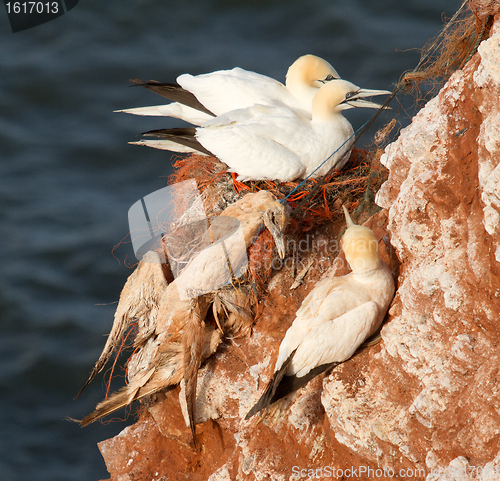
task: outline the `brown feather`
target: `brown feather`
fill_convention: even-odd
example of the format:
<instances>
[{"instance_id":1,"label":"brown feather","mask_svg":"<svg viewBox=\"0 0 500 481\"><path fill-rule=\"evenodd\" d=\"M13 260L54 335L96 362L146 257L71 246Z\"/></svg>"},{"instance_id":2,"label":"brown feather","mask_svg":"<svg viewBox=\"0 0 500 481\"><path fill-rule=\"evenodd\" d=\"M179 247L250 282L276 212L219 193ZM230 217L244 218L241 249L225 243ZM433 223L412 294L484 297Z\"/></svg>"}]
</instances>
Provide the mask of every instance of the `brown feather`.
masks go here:
<instances>
[{"instance_id":1,"label":"brown feather","mask_svg":"<svg viewBox=\"0 0 500 481\"><path fill-rule=\"evenodd\" d=\"M129 384L99 403L94 412L80 422L84 426L133 402L185 380L185 392L190 427L195 445L195 407L197 374L202 361L215 352L223 337L241 335L249 331L253 320L252 307L256 299L246 277L238 279L238 284L227 286L192 299L182 299L175 281L169 285L165 280L161 264L153 265L143 260L127 281L120 298L112 330L105 347L88 382L101 370L133 321L137 319L138 331L135 341L136 351L129 359L127 369ZM265 191L254 194L249 194L226 210L220 215L233 216L239 220L247 246L261 227L263 214L267 207L280 210L286 218L285 210L273 195ZM213 323L206 321L208 310L211 306L221 328L217 329ZM224 237L223 228L228 223L224 221L215 226L218 234ZM286 223L277 224L277 229L281 234ZM228 228L235 228L231 222ZM150 252L146 256L156 256Z\"/></svg>"},{"instance_id":2,"label":"brown feather","mask_svg":"<svg viewBox=\"0 0 500 481\"><path fill-rule=\"evenodd\" d=\"M139 264L134 272L129 276L121 293L118 305L115 314L112 328L102 352L85 384L76 396L77 399L86 387L104 367L122 339L133 321L137 319L139 330L135 343L142 342L151 334L151 326L154 326L159 303L163 292L168 287L164 276L159 256L151 250Z\"/></svg>"},{"instance_id":3,"label":"brown feather","mask_svg":"<svg viewBox=\"0 0 500 481\"><path fill-rule=\"evenodd\" d=\"M204 336L205 323L203 319L207 313L200 312L200 304L194 300L190 312L190 318L186 327L183 338L184 343L183 350L184 352L183 365L185 388L185 398L187 406L188 416L194 445L196 449L195 413L196 387L197 381L197 374L201 364Z\"/></svg>"}]
</instances>

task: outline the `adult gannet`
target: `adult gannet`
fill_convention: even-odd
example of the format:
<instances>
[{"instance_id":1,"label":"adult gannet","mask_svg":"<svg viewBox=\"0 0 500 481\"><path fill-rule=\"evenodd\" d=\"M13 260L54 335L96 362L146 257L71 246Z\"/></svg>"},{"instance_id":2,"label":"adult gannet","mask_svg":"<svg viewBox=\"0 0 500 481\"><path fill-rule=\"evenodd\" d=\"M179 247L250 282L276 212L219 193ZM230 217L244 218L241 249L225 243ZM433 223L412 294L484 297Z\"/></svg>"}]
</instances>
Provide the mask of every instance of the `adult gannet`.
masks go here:
<instances>
[{"instance_id":1,"label":"adult gannet","mask_svg":"<svg viewBox=\"0 0 500 481\"><path fill-rule=\"evenodd\" d=\"M123 110L118 111L137 115L158 116L168 116L181 119L195 125L201 125L212 118L233 110L249 107L256 104L268 104L285 106L310 119L314 94L323 83L340 77L334 68L327 62L319 57L309 54L299 58L290 67L286 75L285 85L269 77L236 67L231 70L224 70L195 76L188 74L179 75L176 83L162 83L154 81L131 80L134 84L142 86L174 101L172 104Z\"/></svg>"},{"instance_id":2,"label":"adult gannet","mask_svg":"<svg viewBox=\"0 0 500 481\"><path fill-rule=\"evenodd\" d=\"M379 328L393 297L395 289L393 277L389 269L379 256L378 243L372 231L367 227L355 225L344 207L348 227L342 239L342 249L352 270L350 274L340 277L328 277L318 282L303 302L292 325L288 330L280 346L273 376L261 398L247 414L246 419L266 408L272 403L297 389L313 377L329 368L349 359L363 342Z\"/></svg>"},{"instance_id":3,"label":"adult gannet","mask_svg":"<svg viewBox=\"0 0 500 481\"><path fill-rule=\"evenodd\" d=\"M312 104L312 119L305 119L288 108L275 105L258 105L232 111L206 122L199 128L164 129L146 132L145 136L157 137L163 140L142 140L133 144L142 145L179 152L190 152L217 157L229 166L229 172L237 172L239 181L256 180L277 180L282 182L325 175L333 168L341 169L347 161L354 142L352 125L342 114L344 110L356 107L381 108L379 104L364 100L365 97L388 94L385 90L362 89L348 81L337 79L326 83L316 91Z\"/></svg>"},{"instance_id":4,"label":"adult gannet","mask_svg":"<svg viewBox=\"0 0 500 481\"><path fill-rule=\"evenodd\" d=\"M189 422L195 446L195 405L197 373L201 363L215 352L224 335L235 335L244 327L250 325L253 320L252 311L252 288L241 277L233 285L211 290L211 286L218 286L214 280L227 269L227 258L237 259L243 255L264 224L274 237L279 255L284 258L284 232L288 219L285 207L271 192L262 190L254 194L248 194L224 210L220 216L212 218L210 233L215 241L225 239L225 249L217 249L217 244L203 250L193 258L172 283L167 283L158 254L152 250L148 252L128 279L122 291L111 331L102 353L84 387L102 370L114 351L121 343L130 325L137 322L138 330L134 342L135 351L128 362L127 372L128 384L99 403L94 411L80 422L85 426L137 400L184 380ZM244 241L233 243L234 219L238 219ZM204 294L187 298L182 292L201 290ZM215 323L206 319L211 307Z\"/></svg>"}]
</instances>

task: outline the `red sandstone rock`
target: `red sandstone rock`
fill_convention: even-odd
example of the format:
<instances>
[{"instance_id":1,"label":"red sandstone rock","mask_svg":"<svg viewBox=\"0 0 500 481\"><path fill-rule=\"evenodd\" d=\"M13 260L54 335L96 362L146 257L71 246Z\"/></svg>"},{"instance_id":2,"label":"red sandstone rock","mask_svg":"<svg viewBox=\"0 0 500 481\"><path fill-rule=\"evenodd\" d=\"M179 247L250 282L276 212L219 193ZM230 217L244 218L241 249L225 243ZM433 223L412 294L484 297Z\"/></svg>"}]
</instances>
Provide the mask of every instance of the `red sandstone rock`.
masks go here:
<instances>
[{"instance_id":1,"label":"red sandstone rock","mask_svg":"<svg viewBox=\"0 0 500 481\"><path fill-rule=\"evenodd\" d=\"M313 474L327 480L333 469L348 470L348 479L408 479L448 480L463 479L500 479L500 361L500 95L500 23L497 18L490 37L463 70L455 73L436 98L429 102L395 143L388 147L382 159L391 175L378 194L377 202L388 211L371 220L373 229L383 227L384 214L388 217L388 233L401 263L398 291L387 321L382 329L382 343L363 350L332 372L318 377L301 389L276 419L260 423L255 419L243 420L272 374L279 344L301 301L328 266L334 241L313 249L311 239L332 239L332 230L313 233L303 258L317 256L304 285L291 292L287 290L293 281L287 268L273 277L251 337L230 341L200 369L197 392L197 432L201 451L194 452L180 406L179 386L148 401L138 422L114 438L98 444L113 481L138 480L266 480L308 479ZM386 469L386 475L362 472L358 469Z\"/></svg>"}]
</instances>

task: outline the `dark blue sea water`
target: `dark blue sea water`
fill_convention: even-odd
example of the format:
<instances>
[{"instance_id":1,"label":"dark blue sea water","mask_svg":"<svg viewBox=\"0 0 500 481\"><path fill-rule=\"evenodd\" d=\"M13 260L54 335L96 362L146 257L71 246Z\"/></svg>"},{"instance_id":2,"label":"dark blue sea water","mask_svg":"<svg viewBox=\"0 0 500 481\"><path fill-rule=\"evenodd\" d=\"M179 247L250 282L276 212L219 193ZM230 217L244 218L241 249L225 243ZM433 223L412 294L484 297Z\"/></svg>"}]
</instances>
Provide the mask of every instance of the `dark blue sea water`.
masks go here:
<instances>
[{"instance_id":1,"label":"dark blue sea water","mask_svg":"<svg viewBox=\"0 0 500 481\"><path fill-rule=\"evenodd\" d=\"M192 0L185 2L154 0L82 0L73 10L49 23L13 35L5 11L0 6L0 427L0 481L38 481L97 480L108 476L96 443L118 433L126 423L94 424L84 429L64 419L68 416L79 418L90 412L104 394L100 378L77 401L73 401L98 356L109 332L117 299L130 270L122 261L134 255L129 243L112 253L113 249L128 233L127 209L140 198L165 186L171 160L165 152L128 145L137 133L153 128L174 126L178 123L112 113L117 109L153 104L161 100L148 90L127 87L129 77L170 81L183 72L200 73L239 66L283 80L288 67L298 56L312 52L330 61L342 76L363 87L391 89L403 72L414 67L419 59L418 49L442 28L443 16L450 17L460 5L460 0L258 0ZM356 129L368 118L370 111L349 116Z\"/></svg>"}]
</instances>

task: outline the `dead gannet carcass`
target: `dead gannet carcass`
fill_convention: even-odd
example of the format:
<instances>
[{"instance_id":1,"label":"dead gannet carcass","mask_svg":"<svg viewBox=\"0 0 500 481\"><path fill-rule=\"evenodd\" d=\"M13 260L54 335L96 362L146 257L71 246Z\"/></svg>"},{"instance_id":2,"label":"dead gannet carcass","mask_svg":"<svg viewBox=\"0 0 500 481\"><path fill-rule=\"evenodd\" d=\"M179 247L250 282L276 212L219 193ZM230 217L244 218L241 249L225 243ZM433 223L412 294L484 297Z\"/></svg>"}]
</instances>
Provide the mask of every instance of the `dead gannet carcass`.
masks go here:
<instances>
[{"instance_id":1,"label":"dead gannet carcass","mask_svg":"<svg viewBox=\"0 0 500 481\"><path fill-rule=\"evenodd\" d=\"M155 116L167 116L181 119L195 125L200 125L214 117L236 109L245 108L257 104L272 104L286 106L299 114L310 118L314 94L323 83L340 77L336 71L328 62L314 55L304 55L295 61L288 70L285 85L269 77L237 67L231 70L225 70L194 76L186 73L177 78L177 83L163 83L151 81L132 80L134 84L142 86L176 102L170 104L117 111L138 115Z\"/></svg>"},{"instance_id":2,"label":"dead gannet carcass","mask_svg":"<svg viewBox=\"0 0 500 481\"><path fill-rule=\"evenodd\" d=\"M275 180L283 182L306 178L310 175L317 177L325 175L333 168L341 169L347 161L354 142L352 125L342 114L344 110L357 107L382 108L379 104L368 101L365 97L388 94L385 90L362 89L347 81L337 79L327 82L317 90L312 103L312 119L306 119L298 115L291 109L275 105L258 105L229 112L213 119L196 128L165 129L146 132L145 136L159 138L163 140L142 140L133 144L180 152L188 152L215 156L230 167L228 171L238 173L238 181L257 180Z\"/></svg>"},{"instance_id":3,"label":"dead gannet carcass","mask_svg":"<svg viewBox=\"0 0 500 481\"><path fill-rule=\"evenodd\" d=\"M297 389L318 374L350 358L362 343L378 329L383 320L394 295L395 287L393 277L389 269L379 256L378 243L372 231L368 227L354 225L344 206L348 227L342 239L342 248L352 271L349 275L338 277L328 277L318 282L303 302L292 325L288 330L280 346L273 376L261 398L247 414L246 419L266 408L271 404Z\"/></svg>"},{"instance_id":4,"label":"dead gannet carcass","mask_svg":"<svg viewBox=\"0 0 500 481\"><path fill-rule=\"evenodd\" d=\"M174 281L168 284L165 278L159 256L155 251L149 251L129 278L122 291L111 331L102 353L84 387L100 372L124 338L131 325L137 322L138 330L134 342L135 351L127 363L128 384L99 403L94 411L80 422L85 426L137 400L184 381L188 418L195 446L195 404L197 375L201 362L213 354L224 337L238 335L253 323L252 304L255 300L250 283L243 276L223 287L214 290L214 280L227 266L227 258L238 259L253 241L263 226L267 227L274 238L279 255L284 258L284 233L287 223L288 216L285 206L270 192L262 190L257 193L245 195L242 199L226 208L218 217L213 217L209 236L214 238L213 248L206 248L193 258ZM231 243L234 219L238 220L244 242ZM225 240L225 249L217 249L217 240ZM185 296L185 292L193 292L192 297Z\"/></svg>"}]
</instances>

